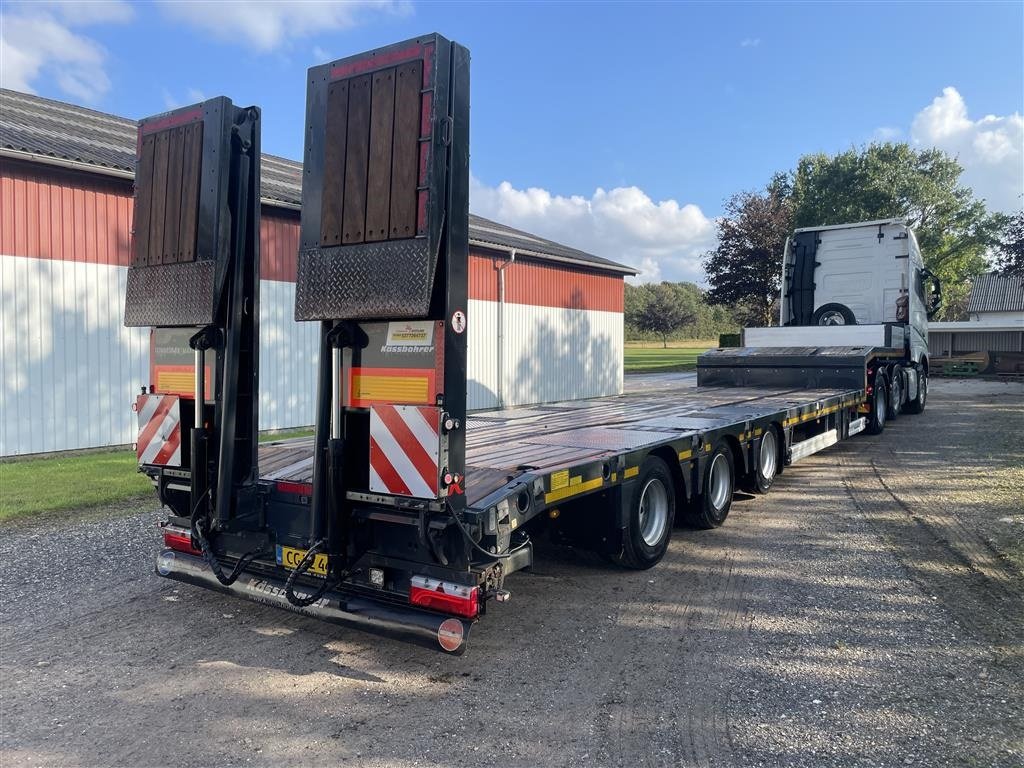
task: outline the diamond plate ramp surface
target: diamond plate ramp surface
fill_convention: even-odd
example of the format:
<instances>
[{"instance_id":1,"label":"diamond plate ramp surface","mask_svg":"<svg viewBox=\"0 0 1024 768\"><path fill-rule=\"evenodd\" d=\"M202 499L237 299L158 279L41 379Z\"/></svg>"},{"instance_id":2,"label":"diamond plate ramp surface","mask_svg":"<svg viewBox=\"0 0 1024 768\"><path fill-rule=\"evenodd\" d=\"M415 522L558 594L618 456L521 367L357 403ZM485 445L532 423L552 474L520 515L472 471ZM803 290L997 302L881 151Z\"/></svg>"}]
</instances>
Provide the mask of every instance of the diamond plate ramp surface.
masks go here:
<instances>
[{"instance_id":1,"label":"diamond plate ramp surface","mask_svg":"<svg viewBox=\"0 0 1024 768\"><path fill-rule=\"evenodd\" d=\"M212 323L214 314L214 285L216 264L213 260L148 267L134 267L128 270L127 280L124 324L129 327L152 326L198 326Z\"/></svg>"},{"instance_id":2,"label":"diamond plate ramp surface","mask_svg":"<svg viewBox=\"0 0 1024 768\"><path fill-rule=\"evenodd\" d=\"M296 321L335 319L416 318L428 316L437 258L429 249L425 238L324 248L308 248L300 251L298 261L295 313Z\"/></svg>"}]
</instances>

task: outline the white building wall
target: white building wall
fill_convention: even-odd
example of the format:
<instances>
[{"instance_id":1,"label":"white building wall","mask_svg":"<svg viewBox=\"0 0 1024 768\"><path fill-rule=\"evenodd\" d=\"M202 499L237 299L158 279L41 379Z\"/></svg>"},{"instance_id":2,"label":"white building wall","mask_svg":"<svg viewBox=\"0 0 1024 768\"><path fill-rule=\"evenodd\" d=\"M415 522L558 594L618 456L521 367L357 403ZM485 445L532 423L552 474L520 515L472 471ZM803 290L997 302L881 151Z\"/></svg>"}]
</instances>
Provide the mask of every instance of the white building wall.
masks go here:
<instances>
[{"instance_id":1,"label":"white building wall","mask_svg":"<svg viewBox=\"0 0 1024 768\"><path fill-rule=\"evenodd\" d=\"M132 406L140 387L149 383L149 329L122 327L127 267L0 255L0 455L5 456L129 444L135 441L137 428ZM623 319L621 313L505 304L504 396L508 406L608 395L622 392ZM293 321L294 283L261 280L260 339L260 429L283 429L313 424L319 324ZM498 303L471 299L468 308L468 406L474 410L498 407Z\"/></svg>"},{"instance_id":2,"label":"white building wall","mask_svg":"<svg viewBox=\"0 0 1024 768\"><path fill-rule=\"evenodd\" d=\"M1024 327L1024 312L1018 311L996 311L992 312L971 313L971 322L975 322L981 325L993 325L997 326L1012 325L1016 325Z\"/></svg>"},{"instance_id":3,"label":"white building wall","mask_svg":"<svg viewBox=\"0 0 1024 768\"><path fill-rule=\"evenodd\" d=\"M623 386L623 314L616 312L557 308L508 303L504 308L503 388L499 388L498 303L490 301L470 300L469 305L469 360L468 409L474 410L498 407L500 394L506 407L620 394Z\"/></svg>"},{"instance_id":4,"label":"white building wall","mask_svg":"<svg viewBox=\"0 0 1024 768\"><path fill-rule=\"evenodd\" d=\"M469 299L467 310L467 410L493 409L498 407L498 387L497 378L498 346L497 342L498 318L496 302Z\"/></svg>"},{"instance_id":5,"label":"white building wall","mask_svg":"<svg viewBox=\"0 0 1024 768\"><path fill-rule=\"evenodd\" d=\"M291 282L262 280L260 300L260 430L273 430L312 425L315 419L316 379L320 322L295 322L294 317L295 284Z\"/></svg>"},{"instance_id":6,"label":"white building wall","mask_svg":"<svg viewBox=\"0 0 1024 768\"><path fill-rule=\"evenodd\" d=\"M148 378L149 330L123 328L123 307L127 269L123 267L2 255L0 259L0 356L0 455L24 454L131 443L135 438L135 421L131 408L135 395Z\"/></svg>"},{"instance_id":7,"label":"white building wall","mask_svg":"<svg viewBox=\"0 0 1024 768\"><path fill-rule=\"evenodd\" d=\"M137 422L131 407L140 388L149 383L149 328L124 328L123 313L127 268L79 262L5 256L0 256L0 456L17 455L130 444L137 438ZM313 424L319 323L296 323L293 319L294 283L261 280L260 429L280 429Z\"/></svg>"}]
</instances>

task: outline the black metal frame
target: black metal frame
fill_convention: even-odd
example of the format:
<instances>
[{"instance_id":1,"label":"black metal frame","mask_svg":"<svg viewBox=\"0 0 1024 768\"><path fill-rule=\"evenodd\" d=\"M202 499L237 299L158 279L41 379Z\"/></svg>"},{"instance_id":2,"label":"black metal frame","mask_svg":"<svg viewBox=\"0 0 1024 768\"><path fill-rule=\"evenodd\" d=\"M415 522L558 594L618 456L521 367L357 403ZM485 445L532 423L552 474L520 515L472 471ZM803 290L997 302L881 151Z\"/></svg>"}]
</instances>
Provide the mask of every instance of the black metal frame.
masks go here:
<instances>
[{"instance_id":1,"label":"black metal frame","mask_svg":"<svg viewBox=\"0 0 1024 768\"><path fill-rule=\"evenodd\" d=\"M199 186L195 261L178 264L129 266L125 324L129 326L176 327L199 326L189 342L193 349L214 354L212 403L194 403L192 407L202 409L198 419L182 420L182 442L188 441L191 490L188 513L215 508L218 527L227 529L239 513L247 515L253 511L258 477L258 436L259 334L260 112L256 107L235 107L229 98L221 97L140 121L139 152L143 136L192 122L203 121L203 145Z\"/></svg>"},{"instance_id":2,"label":"black metal frame","mask_svg":"<svg viewBox=\"0 0 1024 768\"><path fill-rule=\"evenodd\" d=\"M309 510L309 543L326 538L333 567L349 567L361 554L352 547L349 534L355 504L347 498L355 477L367 474L366 410L346 407L344 435L340 438L331 438L333 375L332 351L360 344L358 320L424 319L444 322L444 362L443 393L435 404L443 409L444 421L453 425L444 435L448 465L443 473L454 476L444 502L451 514L461 515L466 505L461 481L464 475L467 360L465 323L454 328L453 317L468 313L469 52L435 33L312 68L308 78L305 160L299 262L296 292L296 320L321 320L312 501ZM321 247L321 211L324 181L328 91L333 71L355 64L363 75L392 66L409 50L433 50L430 68L431 113L427 181L426 227L412 239ZM381 300L375 308L364 302L349 318L325 315L331 306L338 306L337 297L328 294L345 288L324 285L324 264L342 265L349 259L391 270L394 265L423 259L426 252L434 265L428 302L418 308L415 302ZM421 501L408 500L419 511L421 529L431 528ZM393 499L394 505L400 508L406 500Z\"/></svg>"},{"instance_id":3,"label":"black metal frame","mask_svg":"<svg viewBox=\"0 0 1024 768\"><path fill-rule=\"evenodd\" d=\"M231 236L228 206L232 124L237 110L226 96L217 98L140 120L138 131L138 151L141 155L143 137L193 122L203 122L203 137L195 261L179 264L129 267L126 291L125 322L126 327L178 327L197 326L213 323L216 316L218 299L226 276L222 265ZM138 202L138 181L136 187L136 206ZM134 231L132 252L134 257Z\"/></svg>"}]
</instances>

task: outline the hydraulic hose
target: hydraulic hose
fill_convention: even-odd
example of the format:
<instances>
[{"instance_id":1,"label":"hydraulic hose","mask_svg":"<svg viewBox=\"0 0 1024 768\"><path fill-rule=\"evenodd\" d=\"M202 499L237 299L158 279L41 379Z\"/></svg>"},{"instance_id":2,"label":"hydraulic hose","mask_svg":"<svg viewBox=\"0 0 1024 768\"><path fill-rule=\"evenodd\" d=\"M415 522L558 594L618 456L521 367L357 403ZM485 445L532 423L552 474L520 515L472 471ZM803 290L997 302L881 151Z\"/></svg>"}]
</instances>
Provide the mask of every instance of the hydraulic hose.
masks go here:
<instances>
[{"instance_id":1,"label":"hydraulic hose","mask_svg":"<svg viewBox=\"0 0 1024 768\"><path fill-rule=\"evenodd\" d=\"M306 607L320 600L330 587L340 582L340 579L331 580L325 577L320 587L312 595L302 598L295 595L294 588L297 578L308 570L315 561L316 556L322 552L326 545L326 539L320 539L309 548L303 558L296 567L289 575L285 585L285 596L289 603L297 607Z\"/></svg>"},{"instance_id":2,"label":"hydraulic hose","mask_svg":"<svg viewBox=\"0 0 1024 768\"><path fill-rule=\"evenodd\" d=\"M208 536L209 526L209 516L199 516L198 511L203 500L209 493L209 487L194 506L190 519L191 523L190 527L192 536L198 541L204 559L219 582L224 586L230 586L235 582L247 565L264 551L262 546L243 555L229 574L225 575L223 568L211 549Z\"/></svg>"},{"instance_id":3,"label":"hydraulic hose","mask_svg":"<svg viewBox=\"0 0 1024 768\"><path fill-rule=\"evenodd\" d=\"M511 557L529 545L529 538L514 548L505 553L492 553L480 546L478 542L473 539L471 534L459 518L453 511L449 510L450 516L460 530L468 543L476 550L491 559L506 559Z\"/></svg>"}]
</instances>

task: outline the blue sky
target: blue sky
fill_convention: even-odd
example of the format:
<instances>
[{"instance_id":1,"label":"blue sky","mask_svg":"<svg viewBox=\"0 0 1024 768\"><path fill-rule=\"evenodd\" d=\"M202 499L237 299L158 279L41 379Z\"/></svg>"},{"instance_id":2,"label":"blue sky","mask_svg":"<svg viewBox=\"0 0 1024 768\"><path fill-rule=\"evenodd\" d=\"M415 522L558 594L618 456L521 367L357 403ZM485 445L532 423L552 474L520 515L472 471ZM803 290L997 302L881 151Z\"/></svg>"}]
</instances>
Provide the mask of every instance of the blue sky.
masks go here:
<instances>
[{"instance_id":1,"label":"blue sky","mask_svg":"<svg viewBox=\"0 0 1024 768\"><path fill-rule=\"evenodd\" d=\"M135 118L218 94L263 107L263 150L295 159L301 158L307 66L434 30L468 46L472 54L472 138L473 206L478 212L635 265L647 278L700 279L698 254L714 243L713 222L728 194L762 186L773 171L792 167L803 152L840 150L883 137L942 147L962 158L968 182L997 209L1020 207L1024 94L1024 3L631 4L348 3L213 5L202 3L5 3L1 63L5 85Z\"/></svg>"}]
</instances>

